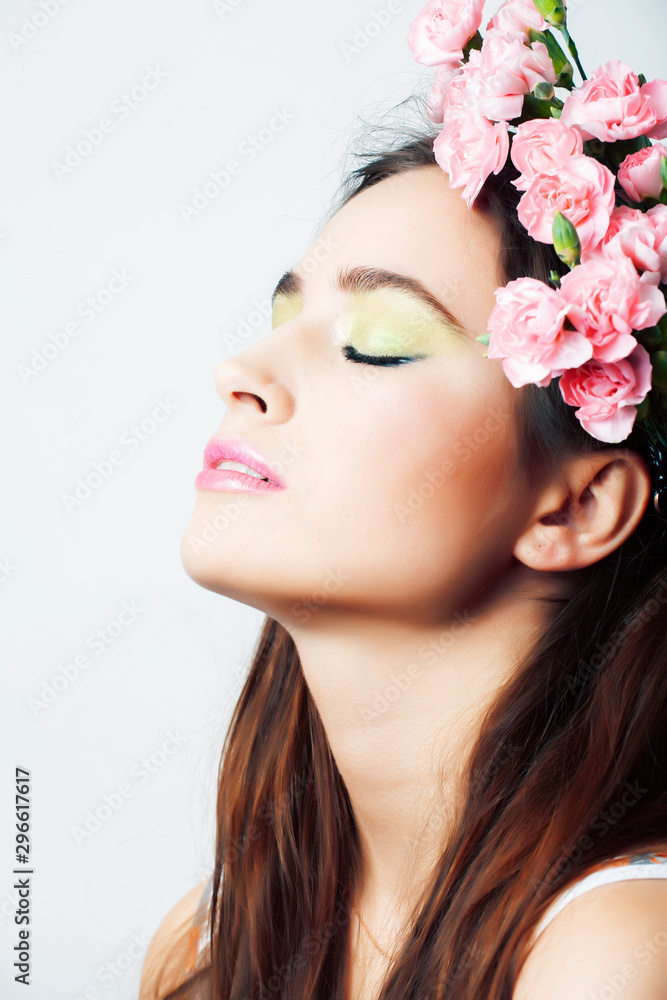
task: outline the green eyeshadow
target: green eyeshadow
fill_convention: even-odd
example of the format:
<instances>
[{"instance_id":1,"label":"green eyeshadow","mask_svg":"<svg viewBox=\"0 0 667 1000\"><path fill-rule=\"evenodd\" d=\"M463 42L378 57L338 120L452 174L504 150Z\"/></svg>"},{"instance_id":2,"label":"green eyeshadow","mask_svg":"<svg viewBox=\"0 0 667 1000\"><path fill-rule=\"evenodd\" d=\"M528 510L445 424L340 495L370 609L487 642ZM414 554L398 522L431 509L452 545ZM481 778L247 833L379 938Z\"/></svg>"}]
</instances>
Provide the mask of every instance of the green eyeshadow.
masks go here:
<instances>
[{"instance_id":1,"label":"green eyeshadow","mask_svg":"<svg viewBox=\"0 0 667 1000\"><path fill-rule=\"evenodd\" d=\"M293 319L302 311L303 305L303 301L301 296L294 294L290 295L278 294L275 298L272 309L272 327L274 328Z\"/></svg>"},{"instance_id":2,"label":"green eyeshadow","mask_svg":"<svg viewBox=\"0 0 667 1000\"><path fill-rule=\"evenodd\" d=\"M469 339L464 333L448 322L444 317L400 291L391 289L379 289L370 294L351 294L343 316L337 321L335 337L338 345L351 343L359 353L374 355L446 354Z\"/></svg>"},{"instance_id":3,"label":"green eyeshadow","mask_svg":"<svg viewBox=\"0 0 667 1000\"><path fill-rule=\"evenodd\" d=\"M350 343L359 353L371 355L434 355L450 353L470 338L438 312L398 289L382 288L367 292L355 292L347 294L343 314L332 324L335 344L341 347ZM274 328L295 318L303 310L303 298L296 294L278 294L273 302L272 323Z\"/></svg>"}]
</instances>

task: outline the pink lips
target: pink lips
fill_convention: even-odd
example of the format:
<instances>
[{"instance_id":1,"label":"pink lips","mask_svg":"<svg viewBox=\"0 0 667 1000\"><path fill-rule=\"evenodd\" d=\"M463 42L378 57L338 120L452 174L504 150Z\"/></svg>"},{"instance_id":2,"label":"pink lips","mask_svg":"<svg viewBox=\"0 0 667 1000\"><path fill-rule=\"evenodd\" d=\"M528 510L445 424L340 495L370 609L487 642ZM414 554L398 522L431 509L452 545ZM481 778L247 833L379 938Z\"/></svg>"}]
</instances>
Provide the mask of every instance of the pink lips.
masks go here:
<instances>
[{"instance_id":1,"label":"pink lips","mask_svg":"<svg viewBox=\"0 0 667 1000\"><path fill-rule=\"evenodd\" d=\"M204 449L204 467L196 476L194 486L200 489L224 491L226 490L252 492L271 492L284 489L284 484L270 468L267 462L244 441L238 437L212 437ZM267 478L260 479L237 470L215 468L219 463L226 460L242 463Z\"/></svg>"}]
</instances>

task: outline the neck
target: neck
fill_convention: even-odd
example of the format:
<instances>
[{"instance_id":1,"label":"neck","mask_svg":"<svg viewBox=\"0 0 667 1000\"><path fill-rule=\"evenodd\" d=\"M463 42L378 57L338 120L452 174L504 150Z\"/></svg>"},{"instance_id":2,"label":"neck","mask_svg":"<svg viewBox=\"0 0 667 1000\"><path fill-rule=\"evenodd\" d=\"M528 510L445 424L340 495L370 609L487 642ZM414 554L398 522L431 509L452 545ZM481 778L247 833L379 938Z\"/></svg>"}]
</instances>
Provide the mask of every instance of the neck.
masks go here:
<instances>
[{"instance_id":1,"label":"neck","mask_svg":"<svg viewBox=\"0 0 667 1000\"><path fill-rule=\"evenodd\" d=\"M308 687L320 713L337 766L348 790L360 837L362 865L361 884L355 888L355 902L382 947L392 944L391 928L400 927L446 844L461 805L462 774L487 710L544 629L543 604L536 599L536 577L518 573L503 593L434 625L343 613L324 606L303 627L284 622L295 642Z\"/></svg>"}]
</instances>

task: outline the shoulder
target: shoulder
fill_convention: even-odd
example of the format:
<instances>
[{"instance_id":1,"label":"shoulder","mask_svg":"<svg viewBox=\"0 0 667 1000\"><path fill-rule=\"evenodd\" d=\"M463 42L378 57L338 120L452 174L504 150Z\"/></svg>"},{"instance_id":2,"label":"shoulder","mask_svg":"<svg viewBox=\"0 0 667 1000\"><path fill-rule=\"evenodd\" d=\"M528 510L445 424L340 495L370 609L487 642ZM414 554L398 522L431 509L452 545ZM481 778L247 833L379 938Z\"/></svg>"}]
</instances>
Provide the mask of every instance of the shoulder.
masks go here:
<instances>
[{"instance_id":1,"label":"shoulder","mask_svg":"<svg viewBox=\"0 0 667 1000\"><path fill-rule=\"evenodd\" d=\"M139 1000L156 1000L179 985L187 973L192 953L192 932L203 895L209 879L205 879L184 896L167 914L158 927L147 950L142 970L139 996Z\"/></svg>"},{"instance_id":2,"label":"shoulder","mask_svg":"<svg viewBox=\"0 0 667 1000\"><path fill-rule=\"evenodd\" d=\"M519 974L511 1000L589 1000L610 995L630 995L637 1000L667 1000L667 879L659 878L617 882L598 886L571 901L547 926L538 938Z\"/></svg>"}]
</instances>

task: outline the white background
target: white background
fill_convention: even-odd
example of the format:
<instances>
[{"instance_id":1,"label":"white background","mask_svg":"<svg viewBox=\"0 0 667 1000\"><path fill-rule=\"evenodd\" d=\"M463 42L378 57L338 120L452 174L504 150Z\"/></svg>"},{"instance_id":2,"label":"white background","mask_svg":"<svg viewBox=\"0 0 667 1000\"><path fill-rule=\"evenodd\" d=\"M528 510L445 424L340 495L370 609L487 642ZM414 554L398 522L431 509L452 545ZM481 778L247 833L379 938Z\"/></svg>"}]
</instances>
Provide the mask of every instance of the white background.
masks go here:
<instances>
[{"instance_id":1,"label":"white background","mask_svg":"<svg viewBox=\"0 0 667 1000\"><path fill-rule=\"evenodd\" d=\"M225 726L262 619L258 612L195 586L180 564L179 542L193 507L203 448L224 414L212 380L217 363L269 332L270 317L256 324L256 304L266 301L279 276L307 250L335 190L350 128L427 84L431 71L416 65L406 43L407 27L422 5L403 2L378 33L371 14L387 8L385 0L234 0L228 4L204 0L45 0L50 16L36 3L0 2L1 94L0 320L4 361L1 372L3 505L0 535L2 640L0 829L0 994L8 1000L28 993L14 981L12 781L15 765L32 770L34 868L32 906L33 1000L135 998L146 943L169 908L212 870L216 771ZM570 4L570 25L586 67L619 57L650 78L667 76L667 11L662 0L585 0ZM232 157L242 162L240 173L189 222L180 208ZM62 498L115 449L124 459L89 497L69 511ZM93 834L78 844L72 830L126 781L133 793ZM241 142L267 126L276 108L295 116L252 161L238 155ZM67 172L53 168L104 117L115 123L99 145ZM86 644L94 631L112 626L125 601L142 610L99 655ZM85 651L91 662L45 708L35 707L63 666ZM78 311L81 303L105 290L114 270L132 277L91 322ZM114 109L151 68L167 77L123 118ZM161 398L173 411L132 451L133 427L149 416ZM37 372L30 368L36 355L73 321L80 331ZM155 774L142 781L134 765L153 753ZM183 743L167 757L158 753L169 731ZM245 321L250 335L230 351L230 339ZM111 973L114 960L127 969Z\"/></svg>"}]
</instances>

